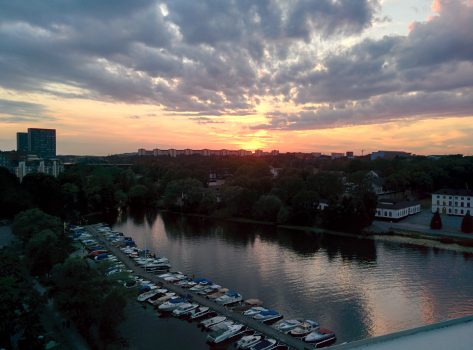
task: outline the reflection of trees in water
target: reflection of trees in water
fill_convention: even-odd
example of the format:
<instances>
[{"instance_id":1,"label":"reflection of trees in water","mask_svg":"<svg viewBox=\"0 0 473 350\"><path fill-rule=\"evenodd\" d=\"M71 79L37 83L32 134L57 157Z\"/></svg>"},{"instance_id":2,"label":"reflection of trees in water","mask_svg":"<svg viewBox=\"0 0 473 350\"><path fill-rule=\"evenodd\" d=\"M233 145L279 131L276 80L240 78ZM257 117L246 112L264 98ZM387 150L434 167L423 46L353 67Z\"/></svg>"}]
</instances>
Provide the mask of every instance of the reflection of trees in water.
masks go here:
<instances>
[{"instance_id":1,"label":"reflection of trees in water","mask_svg":"<svg viewBox=\"0 0 473 350\"><path fill-rule=\"evenodd\" d=\"M246 228L241 224L237 223L231 223L202 217L182 215L168 212L161 213L164 224L166 235L171 239L179 239L183 237L191 238L200 237L213 237L217 236L225 241L245 246L254 242L254 235L253 231Z\"/></svg>"},{"instance_id":2,"label":"reflection of trees in water","mask_svg":"<svg viewBox=\"0 0 473 350\"><path fill-rule=\"evenodd\" d=\"M375 263L377 258L376 241L369 239L360 239L343 236L337 236L328 234L324 234L321 239L323 248L326 249L329 260L333 260L336 256L340 255L343 260L360 262L361 264L368 263Z\"/></svg>"},{"instance_id":3,"label":"reflection of trees in water","mask_svg":"<svg viewBox=\"0 0 473 350\"><path fill-rule=\"evenodd\" d=\"M83 219L87 220L87 224L92 224L96 223L103 222L111 226L113 226L117 221L118 216L119 218L119 211L117 210L110 210L110 211L98 213L94 213L88 214L83 217Z\"/></svg>"},{"instance_id":4,"label":"reflection of trees in water","mask_svg":"<svg viewBox=\"0 0 473 350\"><path fill-rule=\"evenodd\" d=\"M254 243L256 237L267 243L277 244L300 255L306 256L315 255L321 246L326 249L330 258L339 254L345 259L363 262L376 262L376 249L375 242L371 240L361 240L348 237L340 237L318 234L311 232L278 228L277 226L235 222L195 216L182 215L174 213L164 212L161 214L164 224L166 233L170 239L179 239L183 237L191 238L200 237L218 237L223 241L244 246Z\"/></svg>"},{"instance_id":5,"label":"reflection of trees in water","mask_svg":"<svg viewBox=\"0 0 473 350\"><path fill-rule=\"evenodd\" d=\"M132 220L133 224L138 225L142 225L146 222L149 227L153 226L158 216L159 210L152 208L146 208L139 206L135 206L133 207L129 207L120 212L117 218L117 222L123 223L130 219Z\"/></svg>"},{"instance_id":6,"label":"reflection of trees in water","mask_svg":"<svg viewBox=\"0 0 473 350\"><path fill-rule=\"evenodd\" d=\"M308 256L313 255L320 249L320 238L311 232L278 228L274 226L259 227L260 236L263 241L270 242L277 242L281 246L290 250L300 255Z\"/></svg>"}]
</instances>

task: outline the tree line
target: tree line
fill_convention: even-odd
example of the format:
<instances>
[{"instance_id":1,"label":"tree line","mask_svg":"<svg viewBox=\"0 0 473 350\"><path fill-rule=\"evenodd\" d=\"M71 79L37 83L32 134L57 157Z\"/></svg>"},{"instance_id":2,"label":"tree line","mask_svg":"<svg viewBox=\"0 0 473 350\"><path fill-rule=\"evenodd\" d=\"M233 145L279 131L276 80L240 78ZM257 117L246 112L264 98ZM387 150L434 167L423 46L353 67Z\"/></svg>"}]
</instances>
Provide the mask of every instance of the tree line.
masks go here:
<instances>
[{"instance_id":1,"label":"tree line","mask_svg":"<svg viewBox=\"0 0 473 350\"><path fill-rule=\"evenodd\" d=\"M421 157L370 160L366 159L304 159L295 155L282 155L275 157L222 157L218 158L194 156L172 158L164 157L108 157L103 167L80 164L70 167L56 179L43 174L28 174L21 183L4 169L0 168L0 210L6 216L12 216L24 209L38 207L45 212L73 222L93 213L115 213L116 209L126 207L155 207L188 213L195 213L220 217L241 217L283 224L310 226L315 224L338 230L358 232L373 221L376 199L365 175L374 170L383 180L383 188L387 191L408 192L418 198L429 196L432 191L442 188L464 188L470 184L473 173L473 157L450 156L437 158ZM208 181L210 174L213 178L225 180L225 184L219 187ZM113 163L131 163L132 167L120 168ZM330 204L326 210L320 210L320 203ZM276 170L278 174L275 178L270 169ZM347 184L351 185L347 195Z\"/></svg>"},{"instance_id":2,"label":"tree line","mask_svg":"<svg viewBox=\"0 0 473 350\"><path fill-rule=\"evenodd\" d=\"M0 250L0 260L2 264L0 271L0 310L2 317L0 324L0 347L11 348L11 335L20 335L20 349L43 348L45 344L40 343L38 336L45 333L40 318L48 298L53 298L54 304L64 319L72 321L93 349L107 349L119 340L115 329L123 319L126 300L122 287L106 277L101 269L90 265L87 261L79 257L70 257L70 253L75 249L65 232L63 223L59 217L48 214L37 208L22 211L16 215L12 225L12 230L20 243L16 248L4 248ZM44 296L40 295L31 277L37 277L40 282L48 288Z\"/></svg>"}]
</instances>

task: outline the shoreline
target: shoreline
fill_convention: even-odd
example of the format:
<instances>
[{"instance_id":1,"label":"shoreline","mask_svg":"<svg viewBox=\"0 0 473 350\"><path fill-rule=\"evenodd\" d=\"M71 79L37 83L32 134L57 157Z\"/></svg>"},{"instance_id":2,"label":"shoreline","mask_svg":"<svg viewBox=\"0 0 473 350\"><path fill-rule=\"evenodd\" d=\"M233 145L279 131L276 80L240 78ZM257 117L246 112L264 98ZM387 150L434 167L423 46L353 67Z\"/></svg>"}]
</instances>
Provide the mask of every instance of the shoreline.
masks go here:
<instances>
[{"instance_id":1,"label":"shoreline","mask_svg":"<svg viewBox=\"0 0 473 350\"><path fill-rule=\"evenodd\" d=\"M174 214L178 214L186 216L197 217L208 219L225 221L230 222L243 223L273 226L280 228L301 231L307 231L320 234L326 234L359 239L365 239L405 244L409 244L464 253L469 253L473 254L473 246L461 245L458 238L453 238L447 235L439 236L431 236L422 232L412 231L412 236L406 233L397 232L394 230L390 232L380 233L354 234L343 232L329 230L313 226L303 226L279 224L273 222L261 221L253 219L225 217L219 217L201 214L191 213L185 213L168 210L160 209L161 212L168 212ZM452 243L447 243L440 241L443 239L451 239ZM473 235L471 241L473 245Z\"/></svg>"}]
</instances>

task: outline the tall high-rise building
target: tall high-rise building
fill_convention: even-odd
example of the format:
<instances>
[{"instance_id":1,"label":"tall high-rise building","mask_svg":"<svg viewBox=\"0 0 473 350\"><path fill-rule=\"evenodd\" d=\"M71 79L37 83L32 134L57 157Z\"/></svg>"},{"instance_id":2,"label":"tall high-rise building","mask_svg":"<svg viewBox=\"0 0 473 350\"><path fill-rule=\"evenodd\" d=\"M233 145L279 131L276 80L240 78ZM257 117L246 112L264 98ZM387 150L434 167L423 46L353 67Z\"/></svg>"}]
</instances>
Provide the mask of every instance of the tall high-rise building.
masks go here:
<instances>
[{"instance_id":1,"label":"tall high-rise building","mask_svg":"<svg viewBox=\"0 0 473 350\"><path fill-rule=\"evenodd\" d=\"M41 158L56 158L56 129L50 129L28 128L28 153L36 155Z\"/></svg>"},{"instance_id":2,"label":"tall high-rise building","mask_svg":"<svg viewBox=\"0 0 473 350\"><path fill-rule=\"evenodd\" d=\"M27 153L29 148L28 145L28 133L24 132L17 132L17 151L22 153L25 154Z\"/></svg>"}]
</instances>

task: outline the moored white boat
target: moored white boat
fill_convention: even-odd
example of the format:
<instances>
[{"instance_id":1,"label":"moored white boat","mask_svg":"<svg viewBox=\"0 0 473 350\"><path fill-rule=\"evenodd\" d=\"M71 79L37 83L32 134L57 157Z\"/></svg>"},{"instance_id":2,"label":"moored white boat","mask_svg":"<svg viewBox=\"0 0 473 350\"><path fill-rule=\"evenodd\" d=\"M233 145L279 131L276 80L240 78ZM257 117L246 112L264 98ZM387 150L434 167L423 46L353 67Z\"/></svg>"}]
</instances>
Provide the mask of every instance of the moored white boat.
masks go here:
<instances>
[{"instance_id":1,"label":"moored white boat","mask_svg":"<svg viewBox=\"0 0 473 350\"><path fill-rule=\"evenodd\" d=\"M313 343L314 343L316 348L320 348L331 344L336 341L336 336L334 332L330 330L322 328L319 329L310 333L302 339L306 342Z\"/></svg>"},{"instance_id":2,"label":"moored white boat","mask_svg":"<svg viewBox=\"0 0 473 350\"><path fill-rule=\"evenodd\" d=\"M226 294L214 300L219 304L224 305L228 305L236 303L241 301L242 299L242 295L239 293L235 291L228 291Z\"/></svg>"},{"instance_id":3,"label":"moored white boat","mask_svg":"<svg viewBox=\"0 0 473 350\"><path fill-rule=\"evenodd\" d=\"M230 324L232 325L225 326L211 332L207 337L207 341L211 343L218 344L229 340L238 335L242 332L245 327L244 325L240 324Z\"/></svg>"},{"instance_id":4,"label":"moored white boat","mask_svg":"<svg viewBox=\"0 0 473 350\"><path fill-rule=\"evenodd\" d=\"M143 302L153 297L162 293L167 290L163 289L153 289L149 291L141 294L137 296L137 301Z\"/></svg>"},{"instance_id":5,"label":"moored white boat","mask_svg":"<svg viewBox=\"0 0 473 350\"><path fill-rule=\"evenodd\" d=\"M175 298L176 296L177 295L173 292L167 292L162 296L157 299L153 300L149 299L148 300L149 303L155 306L160 305L160 304L165 302L172 298Z\"/></svg>"},{"instance_id":6,"label":"moored white boat","mask_svg":"<svg viewBox=\"0 0 473 350\"><path fill-rule=\"evenodd\" d=\"M226 320L226 317L224 316L216 316L209 319L202 321L200 324L202 327L207 329Z\"/></svg>"},{"instance_id":7,"label":"moored white boat","mask_svg":"<svg viewBox=\"0 0 473 350\"><path fill-rule=\"evenodd\" d=\"M251 307L251 308L245 311L244 311L243 315L247 316L252 317L264 311L268 311L269 310L261 306L254 306L256 307Z\"/></svg>"},{"instance_id":8,"label":"moored white boat","mask_svg":"<svg viewBox=\"0 0 473 350\"><path fill-rule=\"evenodd\" d=\"M268 311L263 311L253 317L253 319L260 321L264 323L272 323L277 321L283 318L283 315L279 314L277 311L273 310L266 310Z\"/></svg>"},{"instance_id":9,"label":"moored white boat","mask_svg":"<svg viewBox=\"0 0 473 350\"><path fill-rule=\"evenodd\" d=\"M302 337L318 329L319 328L319 324L315 321L311 320L305 320L305 321L301 323L301 324L290 331L289 334L296 337Z\"/></svg>"},{"instance_id":10,"label":"moored white boat","mask_svg":"<svg viewBox=\"0 0 473 350\"><path fill-rule=\"evenodd\" d=\"M165 302L161 304L158 308L159 311L164 312L170 312L177 308L185 303L187 303L187 299L186 299L179 297L175 297L177 298L172 298Z\"/></svg>"},{"instance_id":11,"label":"moored white boat","mask_svg":"<svg viewBox=\"0 0 473 350\"><path fill-rule=\"evenodd\" d=\"M275 339L267 338L268 339L263 339L251 347L250 346L250 350L268 350L272 349L277 345L277 341Z\"/></svg>"},{"instance_id":12,"label":"moored white boat","mask_svg":"<svg viewBox=\"0 0 473 350\"><path fill-rule=\"evenodd\" d=\"M191 311L195 309L199 306L197 303L185 303L174 309L173 312L172 312L174 316L178 317L183 316L187 314Z\"/></svg>"},{"instance_id":13,"label":"moored white boat","mask_svg":"<svg viewBox=\"0 0 473 350\"><path fill-rule=\"evenodd\" d=\"M286 320L282 321L274 326L274 328L281 332L286 333L287 333L297 327L302 324L303 321L302 320L292 319L290 320Z\"/></svg>"},{"instance_id":14,"label":"moored white boat","mask_svg":"<svg viewBox=\"0 0 473 350\"><path fill-rule=\"evenodd\" d=\"M207 315L211 312L209 307L203 306L201 306L196 309L192 310L188 315L191 320L194 320L203 317Z\"/></svg>"},{"instance_id":15,"label":"moored white boat","mask_svg":"<svg viewBox=\"0 0 473 350\"><path fill-rule=\"evenodd\" d=\"M248 349L252 346L259 342L262 338L262 337L263 336L254 334L255 335L250 335L244 336L239 340L235 343L236 348L239 349Z\"/></svg>"}]
</instances>

